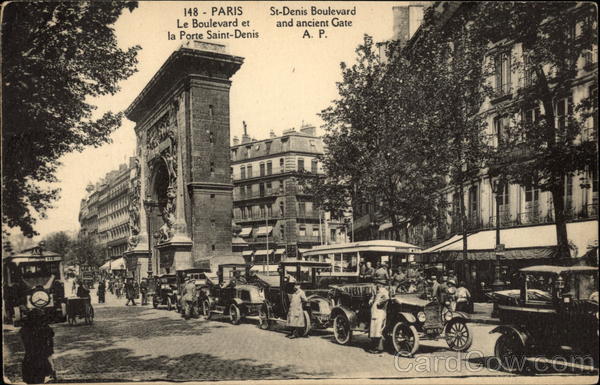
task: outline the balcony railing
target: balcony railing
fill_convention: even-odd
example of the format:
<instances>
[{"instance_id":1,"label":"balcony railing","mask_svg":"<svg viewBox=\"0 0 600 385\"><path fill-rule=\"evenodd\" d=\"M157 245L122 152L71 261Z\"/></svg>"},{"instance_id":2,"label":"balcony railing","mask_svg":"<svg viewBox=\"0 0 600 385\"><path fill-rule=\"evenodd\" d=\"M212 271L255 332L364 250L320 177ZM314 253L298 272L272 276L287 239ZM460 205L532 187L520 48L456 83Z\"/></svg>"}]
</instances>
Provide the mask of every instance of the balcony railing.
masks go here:
<instances>
[{"instance_id":1,"label":"balcony railing","mask_svg":"<svg viewBox=\"0 0 600 385\"><path fill-rule=\"evenodd\" d=\"M481 218L476 214L472 214L466 218L465 225L467 231L471 231L481 229L483 225ZM463 230L461 221L459 216L452 216L452 222L450 228L452 233L461 233Z\"/></svg>"},{"instance_id":2,"label":"balcony railing","mask_svg":"<svg viewBox=\"0 0 600 385\"><path fill-rule=\"evenodd\" d=\"M283 194L283 191L279 190L267 190L263 191L247 193L241 193L237 194L234 196L234 200L246 200L267 197L274 197L279 196Z\"/></svg>"},{"instance_id":3,"label":"balcony railing","mask_svg":"<svg viewBox=\"0 0 600 385\"><path fill-rule=\"evenodd\" d=\"M284 216L278 213L273 213L275 214L269 214L268 216L259 214L255 215L252 215L244 217L234 217L234 220L242 222L247 221L253 221L262 220L264 221L268 219L268 220L275 219L282 219L283 217Z\"/></svg>"}]
</instances>

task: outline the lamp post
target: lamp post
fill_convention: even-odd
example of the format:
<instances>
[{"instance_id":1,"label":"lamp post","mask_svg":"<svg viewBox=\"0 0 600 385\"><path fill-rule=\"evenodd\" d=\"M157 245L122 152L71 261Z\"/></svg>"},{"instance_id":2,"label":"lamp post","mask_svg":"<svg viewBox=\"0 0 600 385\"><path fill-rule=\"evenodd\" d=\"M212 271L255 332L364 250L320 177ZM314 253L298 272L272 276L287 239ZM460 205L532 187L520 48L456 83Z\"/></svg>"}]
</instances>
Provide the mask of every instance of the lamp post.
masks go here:
<instances>
[{"instance_id":1,"label":"lamp post","mask_svg":"<svg viewBox=\"0 0 600 385\"><path fill-rule=\"evenodd\" d=\"M500 263L500 259L504 256L504 246L501 242L500 237L500 206L501 194L504 190L505 184L503 180L499 179L493 180L491 185L492 191L495 195L496 209L496 221L495 225L496 231L495 259L494 274L494 281L492 284L492 288L497 291L502 289L504 287L504 283L501 279L500 274L501 267Z\"/></svg>"},{"instance_id":2,"label":"lamp post","mask_svg":"<svg viewBox=\"0 0 600 385\"><path fill-rule=\"evenodd\" d=\"M149 194L143 202L144 207L146 211L146 220L148 236L147 235L148 241L148 247L150 254L150 258L148 266L148 274L152 275L154 271L153 263L154 254L153 247L154 245L152 241L153 240L152 229L152 220L151 220L153 213L155 207L158 207L158 203L152 200ZM156 274L158 274L159 270L157 267Z\"/></svg>"}]
</instances>

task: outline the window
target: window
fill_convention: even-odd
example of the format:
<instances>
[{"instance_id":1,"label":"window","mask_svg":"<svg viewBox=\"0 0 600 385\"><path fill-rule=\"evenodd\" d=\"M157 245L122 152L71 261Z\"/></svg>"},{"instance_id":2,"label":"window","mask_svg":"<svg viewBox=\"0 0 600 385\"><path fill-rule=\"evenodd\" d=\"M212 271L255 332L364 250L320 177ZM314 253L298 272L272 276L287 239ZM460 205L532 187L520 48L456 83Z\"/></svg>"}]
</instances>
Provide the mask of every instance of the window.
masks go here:
<instances>
[{"instance_id":1,"label":"window","mask_svg":"<svg viewBox=\"0 0 600 385\"><path fill-rule=\"evenodd\" d=\"M266 194L268 195L272 195L272 186L271 182L267 182L269 183L266 183Z\"/></svg>"},{"instance_id":2,"label":"window","mask_svg":"<svg viewBox=\"0 0 600 385\"><path fill-rule=\"evenodd\" d=\"M298 158L298 171L304 171L304 159L302 158Z\"/></svg>"},{"instance_id":3,"label":"window","mask_svg":"<svg viewBox=\"0 0 600 385\"><path fill-rule=\"evenodd\" d=\"M240 168L240 179L245 179L246 177L246 170L245 166L242 165Z\"/></svg>"},{"instance_id":4,"label":"window","mask_svg":"<svg viewBox=\"0 0 600 385\"><path fill-rule=\"evenodd\" d=\"M597 108L598 102L598 97L597 93L598 89L596 84L588 88L588 93L590 101L591 109L591 116L586 123L585 127L584 140L592 141L596 141L598 129L598 112Z\"/></svg>"},{"instance_id":5,"label":"window","mask_svg":"<svg viewBox=\"0 0 600 385\"><path fill-rule=\"evenodd\" d=\"M280 158L280 172L284 172L285 171L284 158Z\"/></svg>"},{"instance_id":6,"label":"window","mask_svg":"<svg viewBox=\"0 0 600 385\"><path fill-rule=\"evenodd\" d=\"M499 206L500 204L502 210L502 206L507 206L509 203L509 185L508 183L504 183L502 190L500 191L498 196L499 200Z\"/></svg>"},{"instance_id":7,"label":"window","mask_svg":"<svg viewBox=\"0 0 600 385\"><path fill-rule=\"evenodd\" d=\"M267 161L266 166L266 174L268 175L272 175L272 163L271 161Z\"/></svg>"},{"instance_id":8,"label":"window","mask_svg":"<svg viewBox=\"0 0 600 385\"><path fill-rule=\"evenodd\" d=\"M247 168L247 176L248 178L252 178L252 165L248 165Z\"/></svg>"},{"instance_id":9,"label":"window","mask_svg":"<svg viewBox=\"0 0 600 385\"><path fill-rule=\"evenodd\" d=\"M536 188L532 186L525 188L525 201L528 203L533 203L537 204L539 200L539 192L540 192L539 188Z\"/></svg>"},{"instance_id":10,"label":"window","mask_svg":"<svg viewBox=\"0 0 600 385\"><path fill-rule=\"evenodd\" d=\"M573 176L568 174L565 178L565 189L564 194L565 210L571 210L573 207Z\"/></svg>"},{"instance_id":11,"label":"window","mask_svg":"<svg viewBox=\"0 0 600 385\"><path fill-rule=\"evenodd\" d=\"M265 176L265 163L263 162L262 161L259 165L259 172L261 177L264 176Z\"/></svg>"},{"instance_id":12,"label":"window","mask_svg":"<svg viewBox=\"0 0 600 385\"><path fill-rule=\"evenodd\" d=\"M209 142L211 145L214 144L214 135L212 131L208 131L209 141Z\"/></svg>"},{"instance_id":13,"label":"window","mask_svg":"<svg viewBox=\"0 0 600 385\"><path fill-rule=\"evenodd\" d=\"M280 236L283 240L285 237L285 227L284 225L280 225Z\"/></svg>"},{"instance_id":14,"label":"window","mask_svg":"<svg viewBox=\"0 0 600 385\"><path fill-rule=\"evenodd\" d=\"M524 56L524 86L527 87L533 86L535 84L537 77L536 79L535 69L533 65L534 64L532 59L530 55L526 54Z\"/></svg>"},{"instance_id":15,"label":"window","mask_svg":"<svg viewBox=\"0 0 600 385\"><path fill-rule=\"evenodd\" d=\"M478 186L473 186L469 188L469 214L470 218L473 218L478 216Z\"/></svg>"},{"instance_id":16,"label":"window","mask_svg":"<svg viewBox=\"0 0 600 385\"><path fill-rule=\"evenodd\" d=\"M271 149L271 146L272 142L265 142L266 154L269 154Z\"/></svg>"},{"instance_id":17,"label":"window","mask_svg":"<svg viewBox=\"0 0 600 385\"><path fill-rule=\"evenodd\" d=\"M504 141L505 141L509 134L508 132L510 123L508 117L504 116L495 116L493 123L493 128L494 132L493 133L496 141L496 145L498 146L502 145Z\"/></svg>"},{"instance_id":18,"label":"window","mask_svg":"<svg viewBox=\"0 0 600 385\"><path fill-rule=\"evenodd\" d=\"M305 216L306 214L306 203L304 202L298 202L299 217L300 216Z\"/></svg>"},{"instance_id":19,"label":"window","mask_svg":"<svg viewBox=\"0 0 600 385\"><path fill-rule=\"evenodd\" d=\"M337 234L335 229L331 229L330 232L330 240L335 242L337 237L336 236Z\"/></svg>"},{"instance_id":20,"label":"window","mask_svg":"<svg viewBox=\"0 0 600 385\"><path fill-rule=\"evenodd\" d=\"M264 218L265 216L266 218L266 211L265 206L260 206L260 217Z\"/></svg>"},{"instance_id":21,"label":"window","mask_svg":"<svg viewBox=\"0 0 600 385\"><path fill-rule=\"evenodd\" d=\"M231 153L231 157L233 161L235 161L237 157L237 149L233 149Z\"/></svg>"},{"instance_id":22,"label":"window","mask_svg":"<svg viewBox=\"0 0 600 385\"><path fill-rule=\"evenodd\" d=\"M284 203L282 200L279 205L279 212L281 217L283 217L285 212L284 207Z\"/></svg>"},{"instance_id":23,"label":"window","mask_svg":"<svg viewBox=\"0 0 600 385\"><path fill-rule=\"evenodd\" d=\"M268 216L271 217L273 216L273 207L272 205L268 205L267 208Z\"/></svg>"},{"instance_id":24,"label":"window","mask_svg":"<svg viewBox=\"0 0 600 385\"><path fill-rule=\"evenodd\" d=\"M314 226L316 227L313 227L312 236L315 237L319 237L320 235L320 231L318 226Z\"/></svg>"},{"instance_id":25,"label":"window","mask_svg":"<svg viewBox=\"0 0 600 385\"><path fill-rule=\"evenodd\" d=\"M299 229L299 235L302 236L306 236L306 227L304 226L300 226Z\"/></svg>"},{"instance_id":26,"label":"window","mask_svg":"<svg viewBox=\"0 0 600 385\"><path fill-rule=\"evenodd\" d=\"M284 193L284 180L281 180L279 184L279 193L282 194Z\"/></svg>"},{"instance_id":27,"label":"window","mask_svg":"<svg viewBox=\"0 0 600 385\"><path fill-rule=\"evenodd\" d=\"M505 95L511 92L511 57L509 52L504 52L497 55L494 60L495 72L495 87L497 94L501 95Z\"/></svg>"},{"instance_id":28,"label":"window","mask_svg":"<svg viewBox=\"0 0 600 385\"><path fill-rule=\"evenodd\" d=\"M214 109L213 105L209 105L209 109L208 114L209 112L209 117L212 118L214 117Z\"/></svg>"},{"instance_id":29,"label":"window","mask_svg":"<svg viewBox=\"0 0 600 385\"><path fill-rule=\"evenodd\" d=\"M318 161L316 159L312 159L311 162L311 172L316 174L318 171Z\"/></svg>"},{"instance_id":30,"label":"window","mask_svg":"<svg viewBox=\"0 0 600 385\"><path fill-rule=\"evenodd\" d=\"M568 121L569 116L572 116L573 112L573 101L571 96L559 99L555 104L555 112L556 126L560 133L564 133L566 129Z\"/></svg>"},{"instance_id":31,"label":"window","mask_svg":"<svg viewBox=\"0 0 600 385\"><path fill-rule=\"evenodd\" d=\"M264 197L265 195L265 185L264 183L260 183L259 185L260 197Z\"/></svg>"},{"instance_id":32,"label":"window","mask_svg":"<svg viewBox=\"0 0 600 385\"><path fill-rule=\"evenodd\" d=\"M215 175L215 171L214 162L210 162L210 172L211 176L214 176Z\"/></svg>"}]
</instances>

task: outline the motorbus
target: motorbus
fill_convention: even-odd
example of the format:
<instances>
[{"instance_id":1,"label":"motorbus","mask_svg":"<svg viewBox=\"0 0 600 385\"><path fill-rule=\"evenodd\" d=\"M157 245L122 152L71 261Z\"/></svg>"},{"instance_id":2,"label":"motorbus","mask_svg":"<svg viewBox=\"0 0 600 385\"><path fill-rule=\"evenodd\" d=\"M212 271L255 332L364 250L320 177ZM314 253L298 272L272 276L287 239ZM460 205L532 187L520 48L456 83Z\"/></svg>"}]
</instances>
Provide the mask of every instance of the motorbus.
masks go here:
<instances>
[{"instance_id":1,"label":"motorbus","mask_svg":"<svg viewBox=\"0 0 600 385\"><path fill-rule=\"evenodd\" d=\"M3 300L5 318L16 325L20 325L33 309L41 309L48 317L51 322L64 322L66 318L66 306L64 284L64 270L62 264L62 257L58 254L45 250L40 245L9 256L2 257L4 295Z\"/></svg>"},{"instance_id":2,"label":"motorbus","mask_svg":"<svg viewBox=\"0 0 600 385\"><path fill-rule=\"evenodd\" d=\"M361 280L360 275L359 266L361 262L370 262L375 269L379 263L386 263L389 268L393 269L398 267L409 268L415 260L415 256L420 253L421 249L417 246L402 242L387 240L373 240L368 241L316 246L302 253L302 259L309 261L331 263L331 268L326 271L321 271L322 280L329 282L357 282Z\"/></svg>"}]
</instances>

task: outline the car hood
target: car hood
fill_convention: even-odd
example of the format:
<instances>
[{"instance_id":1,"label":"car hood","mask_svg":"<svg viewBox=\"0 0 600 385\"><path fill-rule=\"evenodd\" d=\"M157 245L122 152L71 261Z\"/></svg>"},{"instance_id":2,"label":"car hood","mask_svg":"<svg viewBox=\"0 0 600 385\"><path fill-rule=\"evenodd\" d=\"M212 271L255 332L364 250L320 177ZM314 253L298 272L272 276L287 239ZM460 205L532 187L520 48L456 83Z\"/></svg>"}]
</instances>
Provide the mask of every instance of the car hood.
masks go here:
<instances>
[{"instance_id":1,"label":"car hood","mask_svg":"<svg viewBox=\"0 0 600 385\"><path fill-rule=\"evenodd\" d=\"M423 308L431 302L431 301L425 299L419 298L419 296L418 295L410 294L397 294L392 298L396 303L401 304L409 305L417 307L421 307Z\"/></svg>"}]
</instances>

